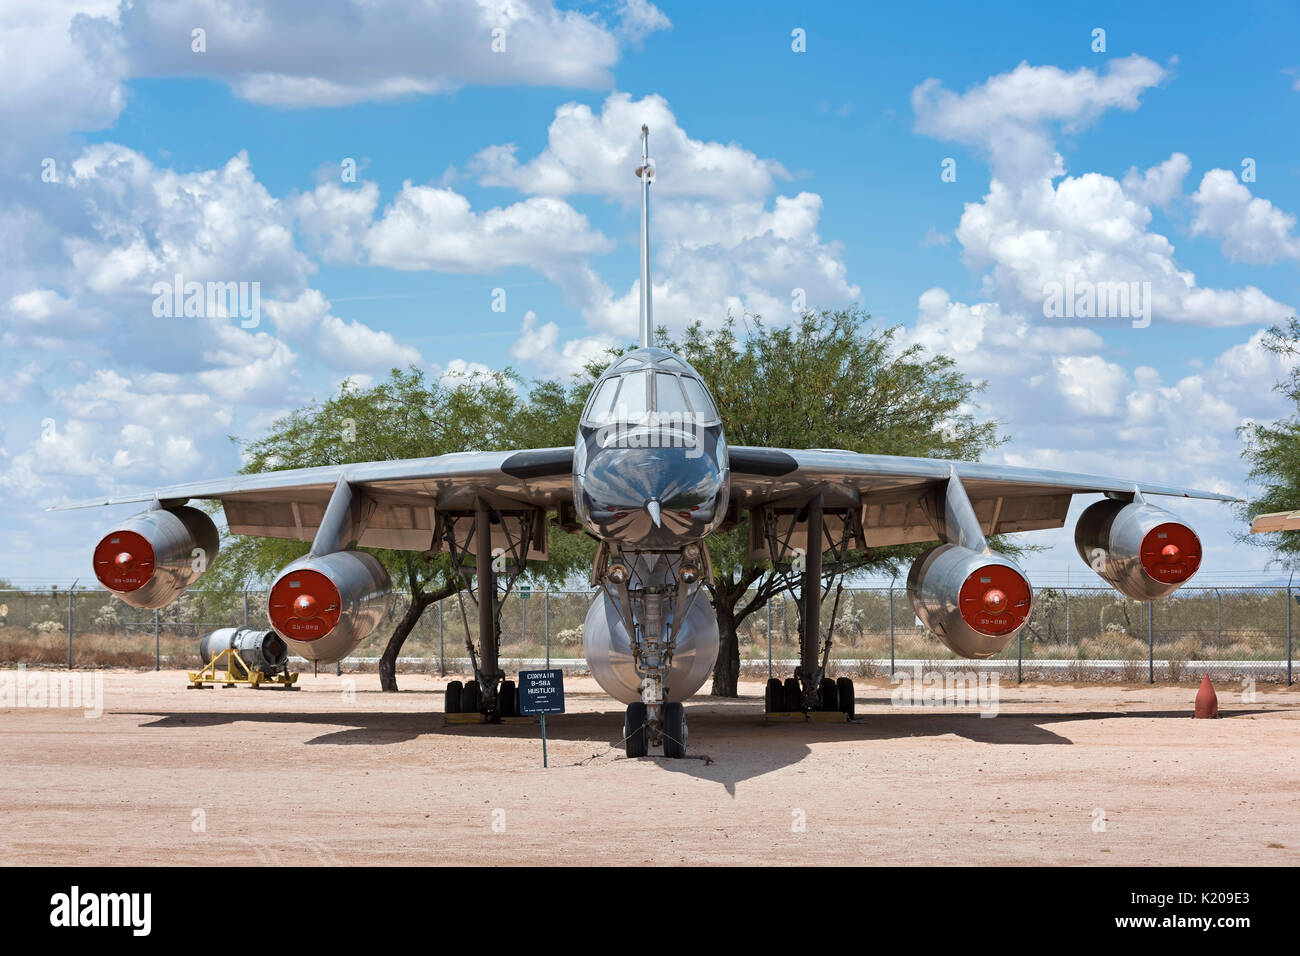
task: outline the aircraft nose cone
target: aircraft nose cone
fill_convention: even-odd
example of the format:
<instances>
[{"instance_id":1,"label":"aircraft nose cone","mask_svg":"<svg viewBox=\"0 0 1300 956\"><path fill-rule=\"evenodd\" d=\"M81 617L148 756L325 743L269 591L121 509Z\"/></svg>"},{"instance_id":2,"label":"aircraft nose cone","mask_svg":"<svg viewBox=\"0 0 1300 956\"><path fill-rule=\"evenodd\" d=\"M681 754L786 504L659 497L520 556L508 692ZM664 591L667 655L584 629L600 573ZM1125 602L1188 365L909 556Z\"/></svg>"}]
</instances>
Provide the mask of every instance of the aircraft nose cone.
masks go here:
<instances>
[{"instance_id":1,"label":"aircraft nose cone","mask_svg":"<svg viewBox=\"0 0 1300 956\"><path fill-rule=\"evenodd\" d=\"M655 499L649 499L645 505L645 509L650 516L656 527L661 527L661 509L659 501Z\"/></svg>"},{"instance_id":2,"label":"aircraft nose cone","mask_svg":"<svg viewBox=\"0 0 1300 956\"><path fill-rule=\"evenodd\" d=\"M305 619L314 617L316 609L316 599L310 595L303 594L294 600L293 605L293 609L296 616Z\"/></svg>"},{"instance_id":3,"label":"aircraft nose cone","mask_svg":"<svg viewBox=\"0 0 1300 956\"><path fill-rule=\"evenodd\" d=\"M1181 549L1176 545L1171 543L1164 546L1161 552L1162 557L1166 563L1173 564L1177 563L1181 557Z\"/></svg>"},{"instance_id":4,"label":"aircraft nose cone","mask_svg":"<svg viewBox=\"0 0 1300 956\"><path fill-rule=\"evenodd\" d=\"M114 563L117 568L124 571L132 568L134 564L134 557L129 551L123 551L114 556Z\"/></svg>"},{"instance_id":5,"label":"aircraft nose cone","mask_svg":"<svg viewBox=\"0 0 1300 956\"><path fill-rule=\"evenodd\" d=\"M983 602L987 610L991 612L999 612L1005 609L1007 605L1007 596L1005 592L997 588L993 588L986 592L983 597Z\"/></svg>"}]
</instances>

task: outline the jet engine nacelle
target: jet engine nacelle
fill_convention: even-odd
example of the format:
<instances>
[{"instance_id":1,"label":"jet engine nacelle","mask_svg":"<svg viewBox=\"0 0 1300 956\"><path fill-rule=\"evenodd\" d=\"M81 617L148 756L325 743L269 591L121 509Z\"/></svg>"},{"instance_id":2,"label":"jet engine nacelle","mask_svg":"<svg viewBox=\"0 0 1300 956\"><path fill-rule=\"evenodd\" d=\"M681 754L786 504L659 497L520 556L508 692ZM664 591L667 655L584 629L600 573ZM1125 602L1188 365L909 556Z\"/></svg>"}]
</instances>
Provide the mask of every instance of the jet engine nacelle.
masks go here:
<instances>
[{"instance_id":1,"label":"jet engine nacelle","mask_svg":"<svg viewBox=\"0 0 1300 956\"><path fill-rule=\"evenodd\" d=\"M1075 530L1075 543L1080 556L1105 580L1128 598L1139 601L1151 601L1170 593L1188 581L1201 565L1202 549L1199 539L1193 530L1168 511L1146 503L1106 499L1090 505L1081 515Z\"/></svg>"},{"instance_id":2,"label":"jet engine nacelle","mask_svg":"<svg viewBox=\"0 0 1300 956\"><path fill-rule=\"evenodd\" d=\"M286 667L288 660L288 645L275 631L240 627L229 627L216 630L202 638L200 645L200 655L205 665L211 663L217 655L232 648L249 667L268 675L274 675Z\"/></svg>"},{"instance_id":3,"label":"jet engine nacelle","mask_svg":"<svg viewBox=\"0 0 1300 956\"><path fill-rule=\"evenodd\" d=\"M1026 622L1032 609L1032 590L1025 576L1013 562L1001 556L980 553L951 544L942 544L923 552L912 565L907 582L907 592L917 617L951 650L966 658L990 658L1002 650Z\"/></svg>"},{"instance_id":4,"label":"jet engine nacelle","mask_svg":"<svg viewBox=\"0 0 1300 956\"><path fill-rule=\"evenodd\" d=\"M622 703L631 703L641 700L640 679L636 671L632 642L614 601L603 592L593 600L586 617L583 632L584 652L593 676L604 691ZM712 672L719 648L719 632L715 615L705 595L701 593L695 599L675 639L675 648L665 681L667 700L682 701L696 693ZM664 598L664 617L666 621L672 608L670 599Z\"/></svg>"},{"instance_id":5,"label":"jet engine nacelle","mask_svg":"<svg viewBox=\"0 0 1300 956\"><path fill-rule=\"evenodd\" d=\"M296 653L309 660L327 664L341 660L375 629L388 609L391 583L388 573L376 558L365 552L346 550L319 556L305 556L289 564L273 582L268 599L268 613L272 626Z\"/></svg>"},{"instance_id":6,"label":"jet engine nacelle","mask_svg":"<svg viewBox=\"0 0 1300 956\"><path fill-rule=\"evenodd\" d=\"M219 548L219 537L216 526L206 513L188 506L157 508L134 515L99 541L93 555L94 571L99 582L130 606L145 609L158 609L166 606L197 581L215 558Z\"/></svg>"}]
</instances>

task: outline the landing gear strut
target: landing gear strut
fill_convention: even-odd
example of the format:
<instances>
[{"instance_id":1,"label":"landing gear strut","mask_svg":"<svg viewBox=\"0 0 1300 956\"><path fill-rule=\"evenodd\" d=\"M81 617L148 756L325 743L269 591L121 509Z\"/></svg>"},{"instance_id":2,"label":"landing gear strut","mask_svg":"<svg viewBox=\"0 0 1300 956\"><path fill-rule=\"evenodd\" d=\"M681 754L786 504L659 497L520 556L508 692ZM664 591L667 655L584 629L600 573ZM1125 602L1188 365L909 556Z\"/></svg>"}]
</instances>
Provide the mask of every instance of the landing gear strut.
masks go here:
<instances>
[{"instance_id":1,"label":"landing gear strut","mask_svg":"<svg viewBox=\"0 0 1300 956\"><path fill-rule=\"evenodd\" d=\"M498 596L498 579L505 578L507 595L530 557L545 557L544 514L537 509L499 511L482 498L477 498L473 512L439 514L434 539L436 545L451 553L455 565L459 568L470 550L474 555L473 586L470 595L477 605L478 647L471 636L462 593L458 592L474 679L463 684L454 680L446 686L444 713L478 713L491 723L517 714L515 683L508 681L499 665L501 600ZM494 533L504 546L493 548ZM464 521L471 523L468 529L463 528Z\"/></svg>"},{"instance_id":2,"label":"landing gear strut","mask_svg":"<svg viewBox=\"0 0 1300 956\"><path fill-rule=\"evenodd\" d=\"M764 548L775 569L786 576L786 584L794 590L793 575L798 575L800 600L800 661L791 677L783 681L770 677L765 692L765 713L789 713L840 712L852 719L855 708L854 689L850 678L831 679L827 674L835 612L823 641L821 626L821 604L829 589L823 590L823 571L841 571L848 550L854 544L866 551L859 511L850 507L826 508L820 491L800 507L765 506L751 511L751 555L760 556ZM791 540L799 523L806 524L806 547L791 546ZM830 563L823 563L823 553L830 550ZM838 610L838 591L834 610Z\"/></svg>"}]
</instances>

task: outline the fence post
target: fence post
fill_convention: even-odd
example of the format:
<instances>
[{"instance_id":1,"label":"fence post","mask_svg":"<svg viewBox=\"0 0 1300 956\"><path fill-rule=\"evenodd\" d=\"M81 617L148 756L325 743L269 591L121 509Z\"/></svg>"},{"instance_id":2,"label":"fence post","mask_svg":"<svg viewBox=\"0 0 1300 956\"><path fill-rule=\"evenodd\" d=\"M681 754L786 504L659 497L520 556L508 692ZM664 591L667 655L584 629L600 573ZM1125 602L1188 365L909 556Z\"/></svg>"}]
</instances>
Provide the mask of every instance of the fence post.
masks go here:
<instances>
[{"instance_id":1,"label":"fence post","mask_svg":"<svg viewBox=\"0 0 1300 956\"><path fill-rule=\"evenodd\" d=\"M1070 644L1070 609L1068 584L1066 589L1063 591L1064 601L1064 620L1065 642L1067 646Z\"/></svg>"},{"instance_id":2,"label":"fence post","mask_svg":"<svg viewBox=\"0 0 1300 956\"><path fill-rule=\"evenodd\" d=\"M1293 597L1291 588L1294 575L1294 571L1292 571L1288 581L1286 596L1287 610L1287 680L1288 686L1292 685L1292 605Z\"/></svg>"},{"instance_id":3,"label":"fence post","mask_svg":"<svg viewBox=\"0 0 1300 956\"><path fill-rule=\"evenodd\" d=\"M768 599L766 606L766 634L769 680L773 679L772 635L771 628L771 606L775 596L773 596Z\"/></svg>"},{"instance_id":4,"label":"fence post","mask_svg":"<svg viewBox=\"0 0 1300 956\"><path fill-rule=\"evenodd\" d=\"M546 645L549 649L549 630L550 626L549 607L549 587L544 593L544 634Z\"/></svg>"},{"instance_id":5,"label":"fence post","mask_svg":"<svg viewBox=\"0 0 1300 956\"><path fill-rule=\"evenodd\" d=\"M1217 608L1216 615L1216 624L1217 636L1216 641L1221 653L1222 643L1222 595L1218 588L1214 588Z\"/></svg>"},{"instance_id":6,"label":"fence post","mask_svg":"<svg viewBox=\"0 0 1300 956\"><path fill-rule=\"evenodd\" d=\"M155 671L160 671L160 611L155 608L154 615L155 647Z\"/></svg>"},{"instance_id":7,"label":"fence post","mask_svg":"<svg viewBox=\"0 0 1300 956\"><path fill-rule=\"evenodd\" d=\"M890 653L891 663L890 674L891 680L896 670L895 659L895 634L894 611L894 589L891 583L888 594L889 616Z\"/></svg>"},{"instance_id":8,"label":"fence post","mask_svg":"<svg viewBox=\"0 0 1300 956\"><path fill-rule=\"evenodd\" d=\"M242 605L243 627L248 628L248 593L246 588L242 593Z\"/></svg>"},{"instance_id":9,"label":"fence post","mask_svg":"<svg viewBox=\"0 0 1300 956\"><path fill-rule=\"evenodd\" d=\"M72 644L73 622L73 593L75 589L75 581L73 585L69 590L68 599L67 622L67 669L72 669Z\"/></svg>"},{"instance_id":10,"label":"fence post","mask_svg":"<svg viewBox=\"0 0 1300 956\"><path fill-rule=\"evenodd\" d=\"M1148 602L1148 624L1149 646L1149 683L1154 684L1154 641L1153 614L1154 602Z\"/></svg>"},{"instance_id":11,"label":"fence post","mask_svg":"<svg viewBox=\"0 0 1300 956\"><path fill-rule=\"evenodd\" d=\"M445 677L446 675L443 624L443 600L437 601L438 611L438 626L439 648L440 676Z\"/></svg>"}]
</instances>

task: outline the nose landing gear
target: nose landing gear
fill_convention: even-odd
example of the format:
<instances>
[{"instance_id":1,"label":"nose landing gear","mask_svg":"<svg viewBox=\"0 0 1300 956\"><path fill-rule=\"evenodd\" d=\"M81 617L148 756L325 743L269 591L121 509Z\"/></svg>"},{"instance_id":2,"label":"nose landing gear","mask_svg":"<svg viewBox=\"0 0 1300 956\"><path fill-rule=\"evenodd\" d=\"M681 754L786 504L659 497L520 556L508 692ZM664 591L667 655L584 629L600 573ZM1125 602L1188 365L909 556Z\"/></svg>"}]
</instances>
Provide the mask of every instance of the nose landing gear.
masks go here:
<instances>
[{"instance_id":1,"label":"nose landing gear","mask_svg":"<svg viewBox=\"0 0 1300 956\"><path fill-rule=\"evenodd\" d=\"M671 759L685 758L688 732L684 708L682 702L666 701L660 706L660 716L657 722L650 719L648 706L642 701L629 704L625 715L624 736L626 755L631 758L647 756L651 744L662 745L664 756Z\"/></svg>"},{"instance_id":2,"label":"nose landing gear","mask_svg":"<svg viewBox=\"0 0 1300 956\"><path fill-rule=\"evenodd\" d=\"M678 633L705 581L710 579L707 553L701 545L692 542L677 552L633 552L603 547L597 558L595 577L612 597L632 641L635 669L640 681L640 700L628 705L624 723L624 740L627 757L645 757L652 747L662 747L665 758L684 758L687 744L687 727L683 703L670 700L669 676Z\"/></svg>"}]
</instances>

